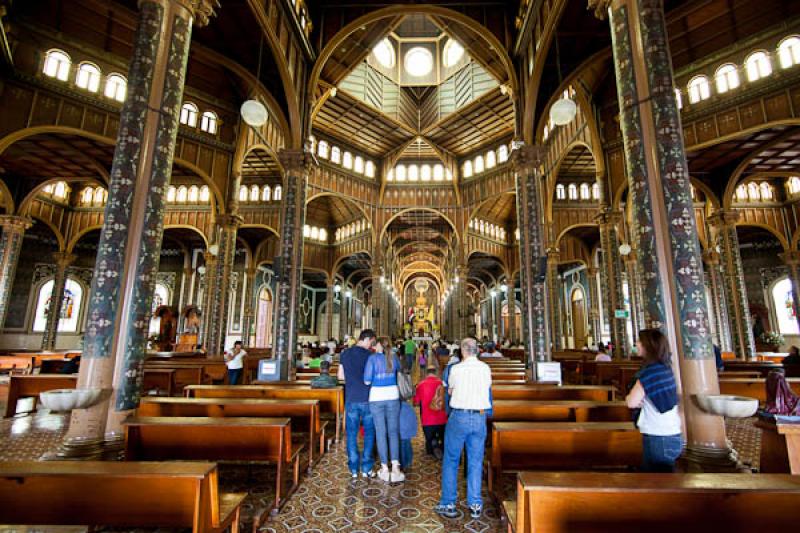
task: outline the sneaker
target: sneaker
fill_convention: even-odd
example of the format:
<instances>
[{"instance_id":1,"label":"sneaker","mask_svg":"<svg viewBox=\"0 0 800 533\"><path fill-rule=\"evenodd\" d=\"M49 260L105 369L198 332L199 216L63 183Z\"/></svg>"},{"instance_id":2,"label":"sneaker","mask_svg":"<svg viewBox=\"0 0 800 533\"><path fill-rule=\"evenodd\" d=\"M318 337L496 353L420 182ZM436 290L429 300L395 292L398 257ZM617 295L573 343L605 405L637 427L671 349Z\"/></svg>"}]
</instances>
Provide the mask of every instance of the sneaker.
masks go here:
<instances>
[{"instance_id":1,"label":"sneaker","mask_svg":"<svg viewBox=\"0 0 800 533\"><path fill-rule=\"evenodd\" d=\"M390 473L390 482L395 483L403 482L405 480L405 476L398 465L394 464Z\"/></svg>"},{"instance_id":2,"label":"sneaker","mask_svg":"<svg viewBox=\"0 0 800 533\"><path fill-rule=\"evenodd\" d=\"M351 479L355 480L356 479L358 478L358 473L356 472L351 472Z\"/></svg>"},{"instance_id":3,"label":"sneaker","mask_svg":"<svg viewBox=\"0 0 800 533\"><path fill-rule=\"evenodd\" d=\"M439 461L441 461L443 457L443 450L438 447L433 450L433 456Z\"/></svg>"},{"instance_id":4,"label":"sneaker","mask_svg":"<svg viewBox=\"0 0 800 533\"><path fill-rule=\"evenodd\" d=\"M480 504L473 504L469 505L470 515L472 519L479 519L482 513L482 505Z\"/></svg>"},{"instance_id":5,"label":"sneaker","mask_svg":"<svg viewBox=\"0 0 800 533\"><path fill-rule=\"evenodd\" d=\"M377 476L381 481L388 482L390 481L390 472L387 466L386 465L382 465L380 470L377 474Z\"/></svg>"},{"instance_id":6,"label":"sneaker","mask_svg":"<svg viewBox=\"0 0 800 533\"><path fill-rule=\"evenodd\" d=\"M361 473L361 476L366 479L373 479L376 477L376 473L374 470L370 470Z\"/></svg>"},{"instance_id":7,"label":"sneaker","mask_svg":"<svg viewBox=\"0 0 800 533\"><path fill-rule=\"evenodd\" d=\"M443 505L445 504L439 504L434 508L434 512L446 518L458 518L458 512L454 504Z\"/></svg>"}]
</instances>

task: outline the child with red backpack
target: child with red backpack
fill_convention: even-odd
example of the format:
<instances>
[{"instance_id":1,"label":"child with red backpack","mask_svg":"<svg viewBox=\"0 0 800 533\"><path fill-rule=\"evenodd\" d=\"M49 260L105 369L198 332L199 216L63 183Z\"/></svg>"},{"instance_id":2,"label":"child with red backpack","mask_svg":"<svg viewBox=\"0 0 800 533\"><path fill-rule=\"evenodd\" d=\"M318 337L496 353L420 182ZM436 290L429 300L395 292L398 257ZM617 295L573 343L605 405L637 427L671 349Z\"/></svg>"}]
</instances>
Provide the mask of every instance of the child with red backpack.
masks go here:
<instances>
[{"instance_id":1,"label":"child with red backpack","mask_svg":"<svg viewBox=\"0 0 800 533\"><path fill-rule=\"evenodd\" d=\"M441 460L443 454L444 432L447 421L447 414L445 408L445 392L442 380L438 376L438 370L434 367L427 367L427 377L417 385L413 404L421 406L421 416L427 454L432 455Z\"/></svg>"}]
</instances>

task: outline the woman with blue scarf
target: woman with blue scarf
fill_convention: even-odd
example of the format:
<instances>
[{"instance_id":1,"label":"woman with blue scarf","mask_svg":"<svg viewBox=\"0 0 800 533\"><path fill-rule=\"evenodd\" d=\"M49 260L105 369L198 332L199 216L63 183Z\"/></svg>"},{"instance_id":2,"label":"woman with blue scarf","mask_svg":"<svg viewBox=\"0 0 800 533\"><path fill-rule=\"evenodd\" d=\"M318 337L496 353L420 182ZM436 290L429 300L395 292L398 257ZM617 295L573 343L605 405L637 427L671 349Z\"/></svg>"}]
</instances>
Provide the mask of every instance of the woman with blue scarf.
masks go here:
<instances>
[{"instance_id":1,"label":"woman with blue scarf","mask_svg":"<svg viewBox=\"0 0 800 533\"><path fill-rule=\"evenodd\" d=\"M641 409L636 424L643 436L643 459L642 470L646 472L674 472L675 462L682 452L683 442L681 431L681 420L678 411L678 397L676 383L671 364L668 342L666 337L659 329L648 329L640 331L637 344L638 352L645 360L637 380L626 399L627 406L632 409Z\"/></svg>"}]
</instances>

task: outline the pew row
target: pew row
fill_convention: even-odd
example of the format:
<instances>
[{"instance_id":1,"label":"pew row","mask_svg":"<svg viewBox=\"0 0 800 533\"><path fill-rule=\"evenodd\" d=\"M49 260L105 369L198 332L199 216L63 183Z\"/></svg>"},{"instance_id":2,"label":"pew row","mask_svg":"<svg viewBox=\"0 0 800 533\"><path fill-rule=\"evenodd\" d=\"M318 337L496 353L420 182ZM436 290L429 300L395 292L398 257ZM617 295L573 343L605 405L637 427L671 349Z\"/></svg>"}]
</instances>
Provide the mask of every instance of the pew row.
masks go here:
<instances>
[{"instance_id":1,"label":"pew row","mask_svg":"<svg viewBox=\"0 0 800 533\"><path fill-rule=\"evenodd\" d=\"M37 375L14 375L10 376L8 397L6 406L5 417L11 417L16 414L18 400L25 398L34 398L33 407L35 411L39 395L42 392L58 389L74 389L77 385L77 375L41 374Z\"/></svg>"},{"instance_id":2,"label":"pew row","mask_svg":"<svg viewBox=\"0 0 800 533\"><path fill-rule=\"evenodd\" d=\"M215 461L246 462L258 461L276 465L276 491L272 511L275 515L299 484L299 457L302 446L293 449L291 438L291 427L289 418L244 418L176 417L132 417L124 422L125 436L125 460L133 461L211 460ZM286 490L286 468L292 468L292 485Z\"/></svg>"},{"instance_id":3,"label":"pew row","mask_svg":"<svg viewBox=\"0 0 800 533\"><path fill-rule=\"evenodd\" d=\"M514 513L515 533L585 533L592 532L637 533L643 531L661 533L680 531L686 533L716 531L792 531L796 526L796 511L800 505L800 477L776 474L661 474L574 472L523 472L518 475L516 509Z\"/></svg>"},{"instance_id":4,"label":"pew row","mask_svg":"<svg viewBox=\"0 0 800 533\"><path fill-rule=\"evenodd\" d=\"M744 396L758 399L761 404L766 403L766 378L752 378L748 379L734 378L719 378L720 394ZM787 382L792 389L796 394L800 394L800 378L787 378Z\"/></svg>"},{"instance_id":5,"label":"pew row","mask_svg":"<svg viewBox=\"0 0 800 533\"><path fill-rule=\"evenodd\" d=\"M497 422L516 421L565 422L627 422L631 420L631 411L624 402L564 401L557 400L547 401L511 400L495 400L493 404L491 421Z\"/></svg>"},{"instance_id":6,"label":"pew row","mask_svg":"<svg viewBox=\"0 0 800 533\"><path fill-rule=\"evenodd\" d=\"M510 385L507 381L497 384L493 384L492 389L493 399L498 400L577 400L601 402L606 401L611 401L615 399L615 389L610 386L599 386L567 385L561 386L530 383Z\"/></svg>"},{"instance_id":7,"label":"pew row","mask_svg":"<svg viewBox=\"0 0 800 533\"><path fill-rule=\"evenodd\" d=\"M0 462L0 523L20 525L86 525L91 526L192 528L193 533L220 532L230 528L232 533L238 533L240 509L246 493L220 493L218 487L218 472L215 464L203 462L132 463L81 461L56 461L40 462Z\"/></svg>"}]
</instances>

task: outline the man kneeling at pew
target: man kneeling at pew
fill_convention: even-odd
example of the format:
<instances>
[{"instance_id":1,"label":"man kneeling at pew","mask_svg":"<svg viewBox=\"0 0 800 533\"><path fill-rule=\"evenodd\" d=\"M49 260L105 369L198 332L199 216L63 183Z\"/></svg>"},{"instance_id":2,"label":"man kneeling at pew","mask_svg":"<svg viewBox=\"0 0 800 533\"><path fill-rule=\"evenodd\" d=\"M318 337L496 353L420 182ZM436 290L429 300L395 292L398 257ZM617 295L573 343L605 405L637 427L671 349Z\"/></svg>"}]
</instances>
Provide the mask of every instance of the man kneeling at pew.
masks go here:
<instances>
[{"instance_id":1,"label":"man kneeling at pew","mask_svg":"<svg viewBox=\"0 0 800 533\"><path fill-rule=\"evenodd\" d=\"M323 360L320 364L320 375L313 378L310 382L311 388L319 388L324 389L337 387L339 385L338 380L336 377L330 375L330 362Z\"/></svg>"}]
</instances>

